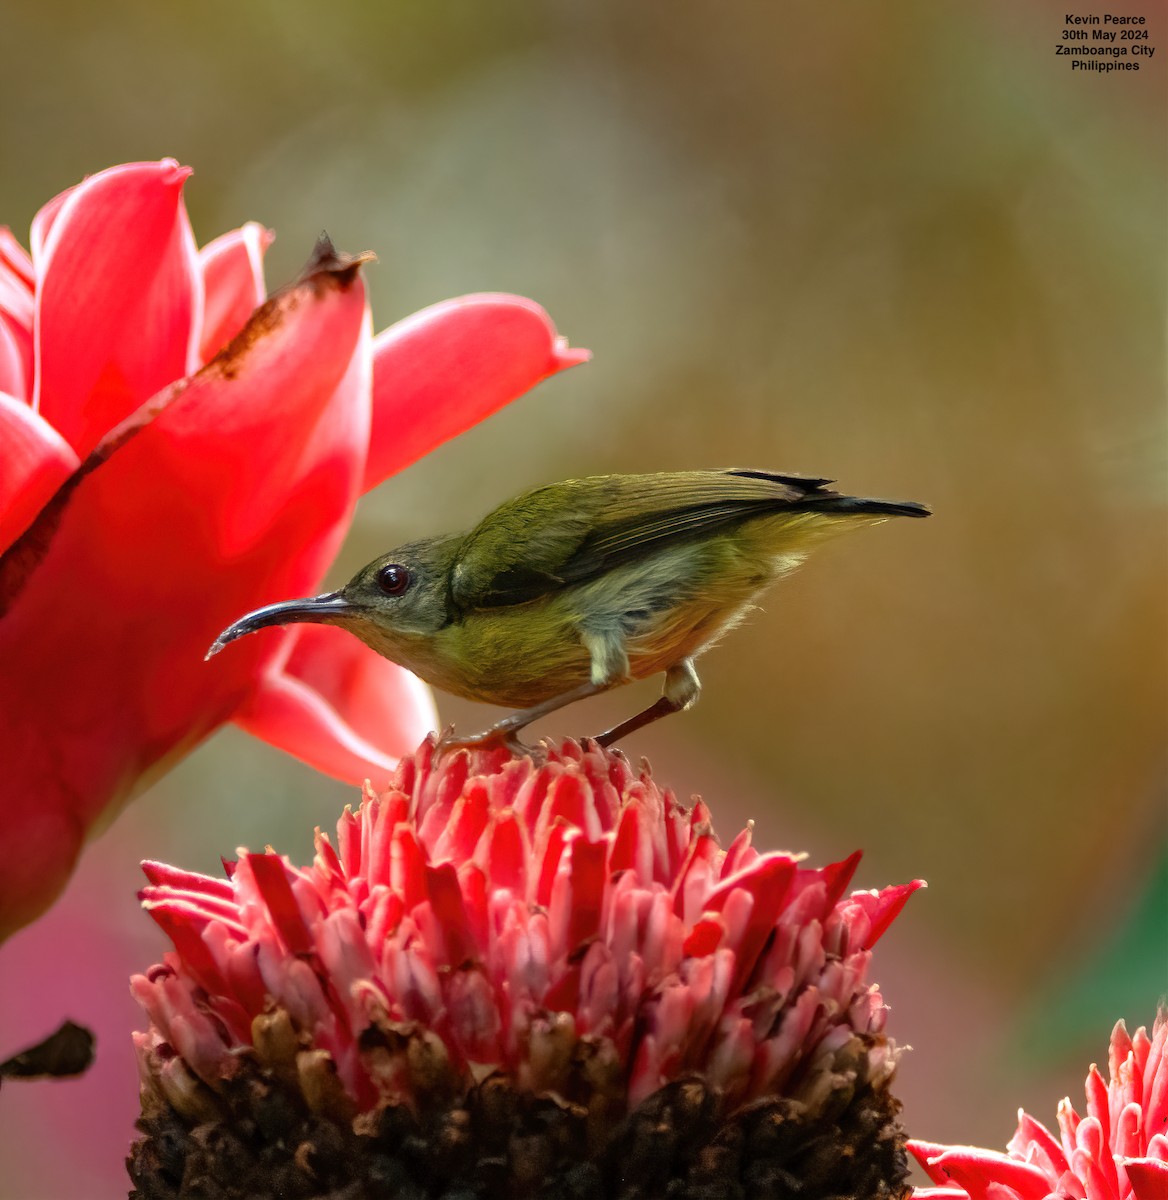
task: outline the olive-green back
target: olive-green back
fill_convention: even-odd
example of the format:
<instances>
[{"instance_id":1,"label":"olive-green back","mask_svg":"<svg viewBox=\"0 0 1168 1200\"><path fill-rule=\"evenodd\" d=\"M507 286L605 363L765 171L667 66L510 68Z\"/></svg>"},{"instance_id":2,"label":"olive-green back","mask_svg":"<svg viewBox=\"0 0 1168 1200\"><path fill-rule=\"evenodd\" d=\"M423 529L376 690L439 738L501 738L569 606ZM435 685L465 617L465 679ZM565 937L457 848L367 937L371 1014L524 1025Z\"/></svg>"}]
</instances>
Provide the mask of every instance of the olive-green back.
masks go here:
<instances>
[{"instance_id":1,"label":"olive-green back","mask_svg":"<svg viewBox=\"0 0 1168 1200\"><path fill-rule=\"evenodd\" d=\"M712 470L657 474L601 476L567 481L536 489L498 507L467 535L453 570L451 599L462 610L520 604L581 581L677 542L705 537L755 517L838 496L824 487L830 480L750 470Z\"/></svg>"}]
</instances>

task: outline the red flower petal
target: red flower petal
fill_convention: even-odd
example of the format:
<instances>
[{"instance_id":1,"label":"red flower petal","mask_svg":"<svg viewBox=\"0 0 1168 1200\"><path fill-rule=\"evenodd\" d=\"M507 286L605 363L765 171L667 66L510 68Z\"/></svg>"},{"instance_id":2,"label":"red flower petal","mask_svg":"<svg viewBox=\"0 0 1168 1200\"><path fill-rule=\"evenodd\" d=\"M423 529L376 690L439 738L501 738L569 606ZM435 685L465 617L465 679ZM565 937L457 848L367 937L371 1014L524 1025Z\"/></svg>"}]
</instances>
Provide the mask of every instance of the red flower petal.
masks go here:
<instances>
[{"instance_id":1,"label":"red flower petal","mask_svg":"<svg viewBox=\"0 0 1168 1200\"><path fill-rule=\"evenodd\" d=\"M257 223L249 222L240 228L227 233L207 244L198 254L204 287L204 310L199 354L201 362L206 362L240 332L256 307L263 303L266 294L263 271L263 255L275 235Z\"/></svg>"},{"instance_id":2,"label":"red flower petal","mask_svg":"<svg viewBox=\"0 0 1168 1200\"><path fill-rule=\"evenodd\" d=\"M725 932L724 924L719 917L707 917L697 922L685 940L683 950L687 956L702 957L714 954Z\"/></svg>"},{"instance_id":3,"label":"red flower petal","mask_svg":"<svg viewBox=\"0 0 1168 1200\"><path fill-rule=\"evenodd\" d=\"M28 526L57 488L79 465L77 456L58 434L24 402L0 391L0 445L4 446L0 459L0 552L7 548Z\"/></svg>"},{"instance_id":4,"label":"red flower petal","mask_svg":"<svg viewBox=\"0 0 1168 1200\"><path fill-rule=\"evenodd\" d=\"M569 875L572 902L567 920L566 945L569 953L596 933L599 924L606 878L605 865L607 846L603 841L590 842L583 835L571 841ZM555 908L555 896L553 895L553 921Z\"/></svg>"},{"instance_id":5,"label":"red flower petal","mask_svg":"<svg viewBox=\"0 0 1168 1200\"><path fill-rule=\"evenodd\" d=\"M248 732L297 757L325 773L358 784L368 777L381 787L400 756L408 752L437 722L430 690L413 675L370 650L346 632L329 626L301 625L285 634L293 646L287 663L266 673L257 689L235 716L236 722Z\"/></svg>"},{"instance_id":6,"label":"red flower petal","mask_svg":"<svg viewBox=\"0 0 1168 1200\"><path fill-rule=\"evenodd\" d=\"M864 943L864 949L871 949L903 909L909 897L917 890L926 886L925 881L919 879L906 884L886 888L878 892L857 892L852 894L851 900L863 910L871 922L871 929Z\"/></svg>"},{"instance_id":7,"label":"red flower petal","mask_svg":"<svg viewBox=\"0 0 1168 1200\"><path fill-rule=\"evenodd\" d=\"M0 313L8 317L31 337L35 308L34 295L29 283L7 266L4 262L0 260Z\"/></svg>"},{"instance_id":8,"label":"red flower petal","mask_svg":"<svg viewBox=\"0 0 1168 1200\"><path fill-rule=\"evenodd\" d=\"M852 879L862 857L862 851L856 850L847 859L831 864L822 871L826 885L826 904L828 908L834 907L841 897Z\"/></svg>"},{"instance_id":9,"label":"red flower petal","mask_svg":"<svg viewBox=\"0 0 1168 1200\"><path fill-rule=\"evenodd\" d=\"M29 260L30 265L39 260L43 260L45 246L52 227L66 202L81 185L75 185L66 189L46 202L38 211L32 220L30 243L33 253ZM36 270L33 266L33 278L35 282ZM121 168L114 167L115 172Z\"/></svg>"},{"instance_id":10,"label":"red flower petal","mask_svg":"<svg viewBox=\"0 0 1168 1200\"><path fill-rule=\"evenodd\" d=\"M773 929L797 870L797 862L789 856L776 853L766 855L744 870L724 881L706 901L707 911L722 913L726 921L728 935L724 944L735 952L735 970L732 988L737 989L745 986Z\"/></svg>"},{"instance_id":11,"label":"red flower petal","mask_svg":"<svg viewBox=\"0 0 1168 1200\"><path fill-rule=\"evenodd\" d=\"M479 781L468 786L455 803L447 826L432 847L430 855L432 861L451 860L458 862L466 862L470 860L489 820L490 798L486 785Z\"/></svg>"},{"instance_id":12,"label":"red flower petal","mask_svg":"<svg viewBox=\"0 0 1168 1200\"><path fill-rule=\"evenodd\" d=\"M35 278L31 259L28 253L7 226L0 226L0 268L7 270L24 283L31 294Z\"/></svg>"},{"instance_id":13,"label":"red flower petal","mask_svg":"<svg viewBox=\"0 0 1168 1200\"><path fill-rule=\"evenodd\" d=\"M176 889L186 894L205 895L219 899L229 898L234 894L228 882L198 873L183 870L168 864L150 860L146 860L139 865L151 885Z\"/></svg>"},{"instance_id":14,"label":"red flower petal","mask_svg":"<svg viewBox=\"0 0 1168 1200\"><path fill-rule=\"evenodd\" d=\"M520 895L524 895L528 861L531 854L525 831L512 809L504 809L497 814L484 833L479 856L488 875L496 888L506 888Z\"/></svg>"},{"instance_id":15,"label":"red flower petal","mask_svg":"<svg viewBox=\"0 0 1168 1200\"><path fill-rule=\"evenodd\" d=\"M32 286L31 262L22 248L6 227L0 227L0 390L23 400L29 399L33 381L33 342L34 296Z\"/></svg>"},{"instance_id":16,"label":"red flower petal","mask_svg":"<svg viewBox=\"0 0 1168 1200\"><path fill-rule=\"evenodd\" d=\"M355 501L368 420L369 345L365 294L352 262L325 258L295 287L261 308L234 350L156 402L153 422L125 428L73 487L0 562L0 658L21 686L0 688L1 817L7 836L22 846L20 877L0 875L0 934L34 917L53 897L75 852L75 838L56 843L39 832L51 815L82 834L120 802L152 764L190 746L234 713L278 643L259 636L206 664L202 655L221 628L260 602L313 590L336 549ZM19 551L31 542L43 556L34 562Z\"/></svg>"},{"instance_id":17,"label":"red flower petal","mask_svg":"<svg viewBox=\"0 0 1168 1200\"><path fill-rule=\"evenodd\" d=\"M1047 1128L1024 1111L1020 1111L1017 1131L1007 1146L1009 1152L1019 1158L1039 1163L1055 1179L1059 1178L1070 1168L1061 1146Z\"/></svg>"},{"instance_id":18,"label":"red flower petal","mask_svg":"<svg viewBox=\"0 0 1168 1200\"><path fill-rule=\"evenodd\" d=\"M43 211L34 227L34 258L38 280L36 324L37 393L34 406L84 457L113 426L164 386L186 374L190 362L191 338L199 318L195 244L180 192L190 171L171 160L115 167L91 177Z\"/></svg>"},{"instance_id":19,"label":"red flower petal","mask_svg":"<svg viewBox=\"0 0 1168 1200\"><path fill-rule=\"evenodd\" d=\"M507 404L550 375L589 359L588 350L569 350L540 305L515 295L487 294L470 295L436 304L393 325L375 339L373 420L363 490L367 490Z\"/></svg>"},{"instance_id":20,"label":"red flower petal","mask_svg":"<svg viewBox=\"0 0 1168 1200\"><path fill-rule=\"evenodd\" d=\"M1168 1163L1151 1159L1129 1159L1123 1165L1132 1188L1135 1200L1168 1200Z\"/></svg>"},{"instance_id":21,"label":"red flower petal","mask_svg":"<svg viewBox=\"0 0 1168 1200\"><path fill-rule=\"evenodd\" d=\"M934 1183L956 1183L969 1193L971 1200L999 1200L1004 1195L1002 1189L1009 1188L1023 1200L1045 1200L1051 1193L1050 1181L1039 1168L991 1150L982 1150L972 1146L941 1146L942 1154L922 1164Z\"/></svg>"},{"instance_id":22,"label":"red flower petal","mask_svg":"<svg viewBox=\"0 0 1168 1200\"><path fill-rule=\"evenodd\" d=\"M432 950L441 947L445 952L445 966L456 967L477 957L477 950L468 922L456 869L452 863L444 863L435 867L425 866L424 873L431 909L437 923L436 937L437 945L430 946Z\"/></svg>"},{"instance_id":23,"label":"red flower petal","mask_svg":"<svg viewBox=\"0 0 1168 1200\"><path fill-rule=\"evenodd\" d=\"M33 379L33 348L32 333L34 310L33 280L31 262L23 249L5 226L0 228L0 390L23 399L28 399Z\"/></svg>"},{"instance_id":24,"label":"red flower petal","mask_svg":"<svg viewBox=\"0 0 1168 1200\"><path fill-rule=\"evenodd\" d=\"M1116 1195L1118 1183L1114 1160L1109 1148L1102 1143L1098 1122L1088 1117L1080 1125L1080 1136L1086 1139L1086 1145L1073 1151L1070 1161L1072 1175L1082 1181L1089 1197L1112 1197Z\"/></svg>"},{"instance_id":25,"label":"red flower petal","mask_svg":"<svg viewBox=\"0 0 1168 1200\"><path fill-rule=\"evenodd\" d=\"M1142 1099L1146 1136L1149 1140L1168 1135L1168 1019L1164 1019L1156 1026L1145 1064L1142 1091Z\"/></svg>"},{"instance_id":26,"label":"red flower petal","mask_svg":"<svg viewBox=\"0 0 1168 1200\"><path fill-rule=\"evenodd\" d=\"M947 1179L939 1170L932 1165L932 1161L938 1158L953 1147L944 1144L934 1143L919 1139L911 1138L906 1140L906 1149L916 1160L932 1181L936 1183L944 1183Z\"/></svg>"},{"instance_id":27,"label":"red flower petal","mask_svg":"<svg viewBox=\"0 0 1168 1200\"><path fill-rule=\"evenodd\" d=\"M306 954L314 949L312 937L305 923L288 878L288 872L281 858L273 853L259 854L249 853L242 856L254 879L257 889L265 904L270 918L289 953L296 955Z\"/></svg>"},{"instance_id":28,"label":"red flower petal","mask_svg":"<svg viewBox=\"0 0 1168 1200\"><path fill-rule=\"evenodd\" d=\"M1087 1115L1098 1121L1102 1143L1110 1143L1110 1118L1108 1088L1096 1066L1092 1065L1087 1075L1085 1085Z\"/></svg>"},{"instance_id":29,"label":"red flower petal","mask_svg":"<svg viewBox=\"0 0 1168 1200\"><path fill-rule=\"evenodd\" d=\"M28 400L32 378L32 340L25 330L4 312L0 310L0 391L24 401Z\"/></svg>"}]
</instances>

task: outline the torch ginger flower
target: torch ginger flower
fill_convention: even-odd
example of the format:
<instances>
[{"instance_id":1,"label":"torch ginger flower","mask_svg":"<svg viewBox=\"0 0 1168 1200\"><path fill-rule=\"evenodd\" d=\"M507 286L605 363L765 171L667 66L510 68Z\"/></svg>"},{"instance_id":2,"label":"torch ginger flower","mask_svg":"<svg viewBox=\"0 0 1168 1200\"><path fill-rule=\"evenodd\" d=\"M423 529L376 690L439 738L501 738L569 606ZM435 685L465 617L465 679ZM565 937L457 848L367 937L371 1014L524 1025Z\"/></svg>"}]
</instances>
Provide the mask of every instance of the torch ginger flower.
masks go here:
<instances>
[{"instance_id":1,"label":"torch ginger flower","mask_svg":"<svg viewBox=\"0 0 1168 1200\"><path fill-rule=\"evenodd\" d=\"M411 676L337 630L305 626L274 632L208 666L203 652L223 626L257 604L316 589L346 533L358 495L549 376L588 357L566 348L543 311L529 300L503 295L469 296L435 305L373 337L360 264L323 242L300 279L265 303L262 261L269 234L252 223L197 249L181 195L189 170L166 160L111 167L50 201L33 220L30 257L7 229L0 228L0 816L11 846L0 880L0 940L43 910L63 887L83 843L143 783L228 719L342 779L385 778L434 722L429 692Z\"/></svg>"},{"instance_id":2,"label":"torch ginger flower","mask_svg":"<svg viewBox=\"0 0 1168 1200\"><path fill-rule=\"evenodd\" d=\"M1059 1137L1025 1112L1019 1111L1019 1124L1005 1154L975 1147L945 1146L912 1139L907 1145L932 1180L943 1187L918 1189L913 1194L921 1200L1162 1200L1168 1197L1168 1013L1162 1011L1155 1023L1150 1040L1143 1026L1131 1037L1121 1019L1111 1034L1108 1083L1093 1064L1086 1079L1086 1118L1078 1116L1067 1097L1058 1107Z\"/></svg>"},{"instance_id":3,"label":"torch ginger flower","mask_svg":"<svg viewBox=\"0 0 1168 1200\"><path fill-rule=\"evenodd\" d=\"M223 881L148 862L142 902L176 948L131 988L150 1018L150 1030L135 1037L143 1083L143 1138L135 1146L130 1169L142 1196L185 1195L192 1181L227 1196L377 1194L374 1179L400 1195L713 1196L735 1179L761 1194L901 1196L908 1169L888 1087L897 1060L880 991L866 980L871 949L919 884L844 895L860 856L812 869L787 853L759 853L748 829L721 850L701 800L689 811L618 754L567 740L540 765L499 748L436 756L428 739L381 796L367 789L358 812L341 816L336 846L318 830L314 864L299 869L274 852L242 854Z\"/></svg>"}]
</instances>

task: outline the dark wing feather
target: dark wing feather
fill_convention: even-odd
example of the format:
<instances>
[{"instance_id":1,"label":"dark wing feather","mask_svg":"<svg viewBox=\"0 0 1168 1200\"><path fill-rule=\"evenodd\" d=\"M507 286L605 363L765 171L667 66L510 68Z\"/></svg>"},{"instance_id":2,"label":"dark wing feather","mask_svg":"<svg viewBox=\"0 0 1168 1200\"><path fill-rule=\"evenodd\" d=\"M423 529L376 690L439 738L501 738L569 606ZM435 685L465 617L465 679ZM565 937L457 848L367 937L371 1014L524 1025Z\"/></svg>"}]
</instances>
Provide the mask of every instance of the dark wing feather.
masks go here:
<instances>
[{"instance_id":1,"label":"dark wing feather","mask_svg":"<svg viewBox=\"0 0 1168 1200\"><path fill-rule=\"evenodd\" d=\"M763 501L741 501L704 505L672 511L658 520L638 520L618 523L599 529L583 543L558 573L565 582L579 582L603 571L633 560L646 551L695 537L709 535L775 508L789 506L794 502L771 499Z\"/></svg>"},{"instance_id":2,"label":"dark wing feather","mask_svg":"<svg viewBox=\"0 0 1168 1200\"><path fill-rule=\"evenodd\" d=\"M462 608L500 607L523 603L558 590L565 586L567 581L559 576L521 564L502 567L492 573L484 586L473 589L466 586L465 577L455 576L455 601Z\"/></svg>"},{"instance_id":3,"label":"dark wing feather","mask_svg":"<svg viewBox=\"0 0 1168 1200\"><path fill-rule=\"evenodd\" d=\"M797 507L811 499L826 500L838 494L823 489L830 480L750 470L729 470L633 476L607 476L567 482L535 490L501 506L469 534L453 570L451 599L462 610L520 604L582 581L672 543L706 536L764 512Z\"/></svg>"}]
</instances>

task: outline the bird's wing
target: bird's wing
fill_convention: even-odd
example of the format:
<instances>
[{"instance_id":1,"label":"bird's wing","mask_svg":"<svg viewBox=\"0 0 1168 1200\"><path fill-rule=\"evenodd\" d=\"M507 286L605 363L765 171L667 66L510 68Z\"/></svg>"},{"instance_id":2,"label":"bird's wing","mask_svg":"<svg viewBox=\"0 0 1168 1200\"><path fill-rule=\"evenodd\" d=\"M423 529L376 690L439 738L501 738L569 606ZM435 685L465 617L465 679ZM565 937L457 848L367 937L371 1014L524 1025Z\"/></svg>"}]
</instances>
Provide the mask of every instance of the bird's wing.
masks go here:
<instances>
[{"instance_id":1,"label":"bird's wing","mask_svg":"<svg viewBox=\"0 0 1168 1200\"><path fill-rule=\"evenodd\" d=\"M830 480L750 470L684 472L642 476L608 476L567 482L526 494L494 511L467 537L453 571L452 598L462 610L520 604L593 577L667 545L712 533L763 512L796 506L812 497L825 499L837 495L824 487Z\"/></svg>"}]
</instances>

